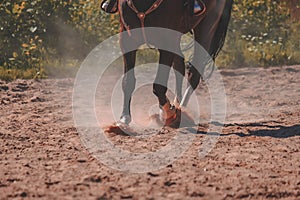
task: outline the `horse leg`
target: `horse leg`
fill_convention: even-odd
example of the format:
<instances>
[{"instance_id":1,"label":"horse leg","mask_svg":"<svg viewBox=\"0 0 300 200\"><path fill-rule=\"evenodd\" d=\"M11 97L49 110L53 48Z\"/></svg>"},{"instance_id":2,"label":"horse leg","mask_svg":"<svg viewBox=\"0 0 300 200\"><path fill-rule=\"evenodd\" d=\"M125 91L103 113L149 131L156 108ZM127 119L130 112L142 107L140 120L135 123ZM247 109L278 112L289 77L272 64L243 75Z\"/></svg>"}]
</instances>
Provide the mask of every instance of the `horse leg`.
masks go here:
<instances>
[{"instance_id":1,"label":"horse leg","mask_svg":"<svg viewBox=\"0 0 300 200\"><path fill-rule=\"evenodd\" d=\"M201 59L203 52L203 50L200 45L195 44L194 47L193 59L191 63L189 63L188 68L187 76L188 84L183 96L183 97L180 103L180 107L186 107L193 92L197 87L199 84L201 79L201 75L203 75L204 69L204 68L201 64Z\"/></svg>"},{"instance_id":2,"label":"horse leg","mask_svg":"<svg viewBox=\"0 0 300 200\"><path fill-rule=\"evenodd\" d=\"M212 52L212 43L218 41L213 41L214 37L217 33L216 32L226 4L228 0L213 0L212 6L208 10L206 18L196 26L194 30L195 34L195 39L210 55Z\"/></svg>"},{"instance_id":3,"label":"horse leg","mask_svg":"<svg viewBox=\"0 0 300 200\"><path fill-rule=\"evenodd\" d=\"M123 54L124 68L124 74L122 82L122 88L124 96L123 103L123 109L122 114L120 118L120 122L128 125L131 121L131 114L130 109L131 97L133 92L135 88L136 80L134 72L134 69L136 57L136 50Z\"/></svg>"},{"instance_id":4,"label":"horse leg","mask_svg":"<svg viewBox=\"0 0 300 200\"><path fill-rule=\"evenodd\" d=\"M197 87L200 82L201 76L203 76L205 68L205 65L210 58L210 54L212 53L211 47L212 41L219 23L222 14L225 6L226 0L216 0L211 4L215 5L209 9L206 18L195 27L194 32L195 40L198 44L195 45L194 50L194 54L188 74L188 80L189 84L190 84L186 90L182 100L179 106L186 106L189 100L192 93Z\"/></svg>"},{"instance_id":5,"label":"horse leg","mask_svg":"<svg viewBox=\"0 0 300 200\"><path fill-rule=\"evenodd\" d=\"M175 107L179 107L179 105L182 99L182 87L183 81L185 74L185 67L183 54L182 56L176 55L175 54L173 64L173 68L175 72L176 84L176 92L174 102Z\"/></svg>"},{"instance_id":6,"label":"horse leg","mask_svg":"<svg viewBox=\"0 0 300 200\"><path fill-rule=\"evenodd\" d=\"M153 92L158 98L160 110L160 116L161 120L165 122L165 125L168 125L168 120L173 118L176 114L176 110L170 103L166 95L167 90L167 86L171 65L172 63L174 58L174 54L170 52L163 50L159 50L160 54L158 71L157 72L154 84L153 85Z\"/></svg>"},{"instance_id":7,"label":"horse leg","mask_svg":"<svg viewBox=\"0 0 300 200\"><path fill-rule=\"evenodd\" d=\"M194 66L195 65L191 65L188 71L188 82L189 84L186 90L180 103L179 107L185 107L188 103L191 96L193 92L197 87L199 84L201 77L201 72L197 70Z\"/></svg>"}]
</instances>

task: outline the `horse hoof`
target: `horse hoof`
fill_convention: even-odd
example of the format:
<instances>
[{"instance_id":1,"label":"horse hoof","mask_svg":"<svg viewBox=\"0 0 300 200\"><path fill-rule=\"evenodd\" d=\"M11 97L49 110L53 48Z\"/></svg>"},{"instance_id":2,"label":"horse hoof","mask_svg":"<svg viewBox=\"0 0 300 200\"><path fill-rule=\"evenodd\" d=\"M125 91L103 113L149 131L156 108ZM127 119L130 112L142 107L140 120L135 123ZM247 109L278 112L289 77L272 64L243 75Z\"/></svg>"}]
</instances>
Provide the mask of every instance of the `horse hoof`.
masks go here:
<instances>
[{"instance_id":1,"label":"horse hoof","mask_svg":"<svg viewBox=\"0 0 300 200\"><path fill-rule=\"evenodd\" d=\"M129 124L131 121L131 116L129 115L122 115L120 118L119 122L118 123L126 125L130 125Z\"/></svg>"},{"instance_id":2,"label":"horse hoof","mask_svg":"<svg viewBox=\"0 0 300 200\"><path fill-rule=\"evenodd\" d=\"M177 110L175 106L172 106L168 101L165 105L160 107L160 111L159 114L160 121L161 121L167 126L172 123L172 121L176 119L176 114Z\"/></svg>"}]
</instances>

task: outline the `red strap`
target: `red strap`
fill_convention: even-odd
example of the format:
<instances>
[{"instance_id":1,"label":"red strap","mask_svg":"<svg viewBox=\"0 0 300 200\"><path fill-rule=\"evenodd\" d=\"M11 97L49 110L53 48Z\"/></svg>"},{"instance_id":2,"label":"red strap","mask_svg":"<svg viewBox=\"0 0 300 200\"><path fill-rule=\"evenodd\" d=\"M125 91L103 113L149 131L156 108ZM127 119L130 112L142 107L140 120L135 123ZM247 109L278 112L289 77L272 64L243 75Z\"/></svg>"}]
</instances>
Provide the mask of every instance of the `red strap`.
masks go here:
<instances>
[{"instance_id":1,"label":"red strap","mask_svg":"<svg viewBox=\"0 0 300 200\"><path fill-rule=\"evenodd\" d=\"M164 0L156 0L152 5L147 11L143 13L144 12L139 12L137 8L135 6L132 0L127 0L127 3L130 8L135 12L136 12L137 15L138 13L138 16L140 19L139 14L141 17L145 18L145 16L149 14L158 8L163 1Z\"/></svg>"},{"instance_id":2,"label":"red strap","mask_svg":"<svg viewBox=\"0 0 300 200\"><path fill-rule=\"evenodd\" d=\"M135 6L132 0L127 0L127 3L130 8L136 13L138 18L140 19L142 31L145 43L148 45L150 44L148 43L144 28L145 26L144 21L146 16L155 10L160 6L163 1L164 0L156 0L149 9L145 12L139 12L137 8ZM130 26L126 25L125 26L128 32L129 31L130 31L129 27Z\"/></svg>"}]
</instances>

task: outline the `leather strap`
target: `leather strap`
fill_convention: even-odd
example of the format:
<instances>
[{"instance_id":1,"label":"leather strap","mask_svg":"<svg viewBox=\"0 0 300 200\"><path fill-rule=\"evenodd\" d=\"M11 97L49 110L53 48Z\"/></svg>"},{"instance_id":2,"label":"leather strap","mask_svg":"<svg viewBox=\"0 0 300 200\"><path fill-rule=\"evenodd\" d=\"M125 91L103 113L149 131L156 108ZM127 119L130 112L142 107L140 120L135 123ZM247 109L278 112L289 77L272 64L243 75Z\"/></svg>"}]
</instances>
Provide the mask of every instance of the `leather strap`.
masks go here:
<instances>
[{"instance_id":1,"label":"leather strap","mask_svg":"<svg viewBox=\"0 0 300 200\"><path fill-rule=\"evenodd\" d=\"M141 26L144 40L147 45L149 45L149 43L148 43L144 28L145 26L145 20L146 16L155 10L160 6L163 1L164 0L156 0L149 9L145 12L140 12L135 6L132 0L126 0L126 1L128 5L137 15L141 23ZM125 22L122 15L121 10L120 12L122 21L124 26L130 34L130 28Z\"/></svg>"},{"instance_id":2,"label":"leather strap","mask_svg":"<svg viewBox=\"0 0 300 200\"><path fill-rule=\"evenodd\" d=\"M156 0L152 5L147 11L143 13L144 12L139 12L137 8L135 6L132 0L127 0L127 3L130 8L135 12L136 12L136 13L141 20L142 17L142 19L146 17L146 15L150 14L152 12L158 8L163 1L164 0Z\"/></svg>"}]
</instances>

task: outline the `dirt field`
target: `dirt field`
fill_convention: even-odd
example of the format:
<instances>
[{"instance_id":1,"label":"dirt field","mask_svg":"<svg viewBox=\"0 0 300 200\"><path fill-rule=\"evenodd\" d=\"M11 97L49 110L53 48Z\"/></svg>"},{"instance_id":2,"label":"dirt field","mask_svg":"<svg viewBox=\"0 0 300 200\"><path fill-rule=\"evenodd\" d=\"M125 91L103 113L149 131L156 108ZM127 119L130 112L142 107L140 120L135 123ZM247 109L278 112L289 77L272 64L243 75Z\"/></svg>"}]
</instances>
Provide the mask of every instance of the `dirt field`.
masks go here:
<instances>
[{"instance_id":1,"label":"dirt field","mask_svg":"<svg viewBox=\"0 0 300 200\"><path fill-rule=\"evenodd\" d=\"M200 128L188 150L176 161L161 169L146 173L131 173L118 171L106 166L92 156L82 144L77 131L74 125L72 111L72 95L74 79L51 79L38 81L28 80L19 80L8 83L0 80L0 199L158 199L300 199L300 66L290 66L265 69L258 68L252 69L222 70L227 98L227 115L224 127L217 143L210 153L204 158L200 159L198 155L199 148L206 133L205 126ZM162 131L154 130L155 134L144 139L110 133L106 134L115 145L133 152L154 151L158 149L172 138L172 130ZM109 91L98 92L96 96L106 103L106 95ZM197 91L198 99L202 98L202 91L200 87ZM140 98L147 98L143 95L132 100L135 105ZM104 115L107 111L98 109L98 116ZM148 99L155 100L154 96L148 91ZM118 78L118 74L110 78L114 80ZM133 110L135 119L138 114Z\"/></svg>"}]
</instances>

